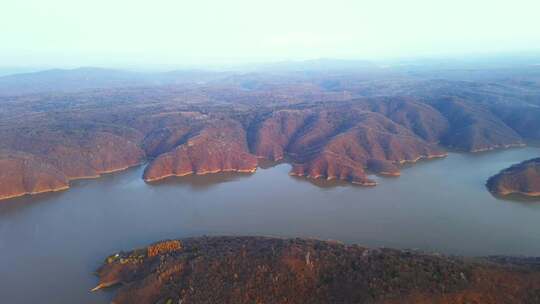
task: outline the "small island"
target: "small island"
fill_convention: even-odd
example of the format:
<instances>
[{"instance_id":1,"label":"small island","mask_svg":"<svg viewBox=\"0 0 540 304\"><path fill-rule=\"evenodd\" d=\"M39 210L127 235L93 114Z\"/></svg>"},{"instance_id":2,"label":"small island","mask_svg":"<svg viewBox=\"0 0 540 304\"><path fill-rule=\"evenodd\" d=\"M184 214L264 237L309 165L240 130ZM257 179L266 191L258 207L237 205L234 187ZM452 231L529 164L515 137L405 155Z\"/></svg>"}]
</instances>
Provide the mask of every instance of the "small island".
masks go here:
<instances>
[{"instance_id":1,"label":"small island","mask_svg":"<svg viewBox=\"0 0 540 304\"><path fill-rule=\"evenodd\" d=\"M527 197L540 198L540 158L535 158L512 166L502 171L488 180L486 185L490 192L497 196L505 197L514 196L523 196Z\"/></svg>"},{"instance_id":2,"label":"small island","mask_svg":"<svg viewBox=\"0 0 540 304\"><path fill-rule=\"evenodd\" d=\"M334 241L323 241L311 239L287 239L264 237L200 237L177 240L169 240L156 243L145 248L116 253L106 258L103 265L97 272L99 283L92 291L121 284L112 303L150 304L195 303L394 303L537 303L540 296L540 261L536 258L521 258L497 257L472 259L429 254L406 250L384 249L372 249L354 245L347 245Z\"/></svg>"}]
</instances>

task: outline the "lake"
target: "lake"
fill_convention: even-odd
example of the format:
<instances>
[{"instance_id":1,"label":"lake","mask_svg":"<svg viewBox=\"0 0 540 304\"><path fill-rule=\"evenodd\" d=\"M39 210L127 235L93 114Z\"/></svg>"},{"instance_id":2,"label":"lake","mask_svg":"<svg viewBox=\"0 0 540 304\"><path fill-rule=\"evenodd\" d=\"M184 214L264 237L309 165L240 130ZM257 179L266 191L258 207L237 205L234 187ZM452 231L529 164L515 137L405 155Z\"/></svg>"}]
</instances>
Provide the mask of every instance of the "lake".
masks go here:
<instances>
[{"instance_id":1,"label":"lake","mask_svg":"<svg viewBox=\"0 0 540 304\"><path fill-rule=\"evenodd\" d=\"M253 175L236 175L226 174L170 179L160 184L146 184L141 178L143 166L93 180L76 181L69 191L8 200L0 202L0 292L5 303L109 303L112 291L89 293L98 282L92 273L108 255L114 252L144 246L160 239L207 235L262 235L330 239L365 245L415 249L472 256L499 254L540 256L540 202L503 200L493 197L484 187L487 178L514 163L540 156L540 148L529 147L473 155L452 153L445 159L426 161L407 167L399 178L374 177L379 183L378 187L366 188L343 183L313 182L289 176L290 165L281 164L259 170Z\"/></svg>"}]
</instances>

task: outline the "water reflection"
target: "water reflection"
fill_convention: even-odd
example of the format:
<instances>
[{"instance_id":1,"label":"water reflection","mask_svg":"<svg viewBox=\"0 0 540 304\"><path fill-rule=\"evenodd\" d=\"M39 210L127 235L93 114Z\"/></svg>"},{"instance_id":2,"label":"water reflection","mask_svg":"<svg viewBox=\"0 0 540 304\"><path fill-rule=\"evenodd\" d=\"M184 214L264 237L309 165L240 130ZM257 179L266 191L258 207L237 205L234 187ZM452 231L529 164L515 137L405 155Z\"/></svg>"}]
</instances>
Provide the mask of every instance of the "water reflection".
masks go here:
<instances>
[{"instance_id":1,"label":"water reflection","mask_svg":"<svg viewBox=\"0 0 540 304\"><path fill-rule=\"evenodd\" d=\"M235 181L239 181L243 179L248 178L254 174L250 173L243 173L227 172L223 173L200 175L191 175L179 177L170 177L160 181L148 183L150 185L157 188L172 187L188 187L194 191L204 191L212 187L220 184L227 183Z\"/></svg>"},{"instance_id":2,"label":"water reflection","mask_svg":"<svg viewBox=\"0 0 540 304\"><path fill-rule=\"evenodd\" d=\"M358 187L356 188L364 187L357 184L353 184L345 181L333 179L329 180L322 178L312 179L300 176L291 175L291 178L301 183L307 183L322 189L331 189L341 187ZM374 179L373 176L370 176L371 179Z\"/></svg>"},{"instance_id":3,"label":"water reflection","mask_svg":"<svg viewBox=\"0 0 540 304\"><path fill-rule=\"evenodd\" d=\"M525 204L525 205L530 204L540 203L540 196L536 196L536 197L519 194L512 194L504 196L499 195L495 194L491 194L497 199L503 201L518 203Z\"/></svg>"},{"instance_id":4,"label":"water reflection","mask_svg":"<svg viewBox=\"0 0 540 304\"><path fill-rule=\"evenodd\" d=\"M288 237L314 237L372 246L411 248L454 254L477 255L507 254L540 255L540 203L507 201L495 198L484 188L487 178L514 163L540 155L538 147L472 155L451 153L446 159L424 161L403 168L401 178L370 177L379 182L377 187L363 187L335 181L313 180L288 176L290 165L281 163L264 165L252 175L225 174L167 179L157 184L147 184L141 178L144 168L139 167L93 180L76 181L68 191L4 201L0 203L0 280L0 293L5 303L110 303L110 293L89 293L98 281L92 274L106 256L116 251L143 246L160 239L208 235L270 235Z\"/></svg>"},{"instance_id":5,"label":"water reflection","mask_svg":"<svg viewBox=\"0 0 540 304\"><path fill-rule=\"evenodd\" d=\"M42 193L34 195L26 195L14 198L8 200L0 201L0 215L9 216L9 214L25 212L25 209L31 208L39 204L46 204L47 201L53 201L60 198L66 190L62 191Z\"/></svg>"}]
</instances>

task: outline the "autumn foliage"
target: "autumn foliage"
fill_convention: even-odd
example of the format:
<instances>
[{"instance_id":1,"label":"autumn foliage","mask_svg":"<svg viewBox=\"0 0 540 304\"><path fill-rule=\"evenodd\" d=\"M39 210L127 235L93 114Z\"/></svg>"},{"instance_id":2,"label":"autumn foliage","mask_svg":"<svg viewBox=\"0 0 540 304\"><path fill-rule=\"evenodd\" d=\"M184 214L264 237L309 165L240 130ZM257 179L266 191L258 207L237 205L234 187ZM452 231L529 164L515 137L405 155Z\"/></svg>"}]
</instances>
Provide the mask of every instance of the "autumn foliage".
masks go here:
<instances>
[{"instance_id":1,"label":"autumn foliage","mask_svg":"<svg viewBox=\"0 0 540 304\"><path fill-rule=\"evenodd\" d=\"M182 245L180 241L176 240L170 240L172 241L167 241L159 243L152 245L147 248L147 255L148 257L152 257L174 251L177 251L182 249Z\"/></svg>"}]
</instances>

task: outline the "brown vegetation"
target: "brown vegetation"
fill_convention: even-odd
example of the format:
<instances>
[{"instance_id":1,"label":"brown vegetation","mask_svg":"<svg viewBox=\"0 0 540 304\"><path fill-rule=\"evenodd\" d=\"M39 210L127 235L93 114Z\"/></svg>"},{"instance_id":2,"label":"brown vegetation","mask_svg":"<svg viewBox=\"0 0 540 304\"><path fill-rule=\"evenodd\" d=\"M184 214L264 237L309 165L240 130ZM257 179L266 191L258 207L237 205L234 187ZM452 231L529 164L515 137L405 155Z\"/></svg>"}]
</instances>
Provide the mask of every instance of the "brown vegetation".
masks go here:
<instances>
[{"instance_id":1,"label":"brown vegetation","mask_svg":"<svg viewBox=\"0 0 540 304\"><path fill-rule=\"evenodd\" d=\"M526 161L503 170L499 173L488 180L487 185L488 188L493 194L501 196L517 195L519 196L540 197L540 158L537 158Z\"/></svg>"},{"instance_id":2,"label":"brown vegetation","mask_svg":"<svg viewBox=\"0 0 540 304\"><path fill-rule=\"evenodd\" d=\"M252 237L202 237L182 240L182 250L162 251L156 256L141 256L142 249L110 256L98 272L100 288L122 283L113 301L115 304L176 303L351 303L449 303L458 304L473 303L510 304L537 303L540 299L540 270L535 259L468 259L389 249L370 249L358 246L313 240Z\"/></svg>"},{"instance_id":3,"label":"brown vegetation","mask_svg":"<svg viewBox=\"0 0 540 304\"><path fill-rule=\"evenodd\" d=\"M166 254L175 251L181 250L182 246L181 242L177 240L172 240L170 241L166 241L158 243L152 245L147 247L147 256L150 257L154 257L158 255Z\"/></svg>"},{"instance_id":4,"label":"brown vegetation","mask_svg":"<svg viewBox=\"0 0 540 304\"><path fill-rule=\"evenodd\" d=\"M172 176L221 172L254 172L258 166L257 158L286 161L292 164L291 174L313 178L340 179L363 185L375 185L367 173L399 176L402 163L446 155L445 148L471 152L524 145L525 140L540 141L538 105L518 99L523 94L529 94L525 100L533 102L536 91L530 85L521 91L515 83L510 87L439 80L415 81L399 78L382 79L359 74L328 74L320 72L310 76L291 74L277 77L270 74L237 75L202 85L188 82L162 87L105 89L72 93L46 93L0 98L0 147L1 153L0 198L67 188L70 180L98 176L104 173L120 170L148 161L143 179L153 181ZM75 71L76 75L93 71ZM212 79L211 74L200 75ZM39 75L40 82L46 75Z\"/></svg>"}]
</instances>

